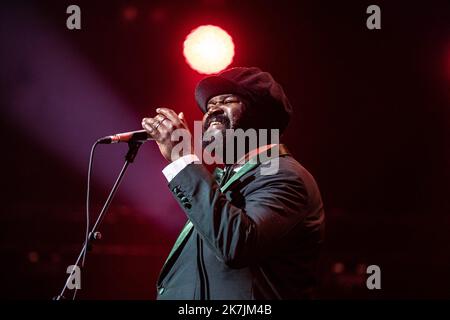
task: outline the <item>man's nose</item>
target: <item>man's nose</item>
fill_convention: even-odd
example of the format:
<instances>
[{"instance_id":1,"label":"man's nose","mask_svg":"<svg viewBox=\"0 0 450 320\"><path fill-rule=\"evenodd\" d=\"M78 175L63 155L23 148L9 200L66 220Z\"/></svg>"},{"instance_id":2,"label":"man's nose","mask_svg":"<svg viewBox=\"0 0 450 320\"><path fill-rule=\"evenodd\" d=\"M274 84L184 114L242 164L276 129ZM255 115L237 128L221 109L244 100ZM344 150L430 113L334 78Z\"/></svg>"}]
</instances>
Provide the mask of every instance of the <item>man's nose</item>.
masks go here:
<instances>
[{"instance_id":1,"label":"man's nose","mask_svg":"<svg viewBox=\"0 0 450 320\"><path fill-rule=\"evenodd\" d=\"M220 114L224 113L223 109L221 104L216 104L208 110L207 115L208 113L208 117L212 117L211 116Z\"/></svg>"}]
</instances>

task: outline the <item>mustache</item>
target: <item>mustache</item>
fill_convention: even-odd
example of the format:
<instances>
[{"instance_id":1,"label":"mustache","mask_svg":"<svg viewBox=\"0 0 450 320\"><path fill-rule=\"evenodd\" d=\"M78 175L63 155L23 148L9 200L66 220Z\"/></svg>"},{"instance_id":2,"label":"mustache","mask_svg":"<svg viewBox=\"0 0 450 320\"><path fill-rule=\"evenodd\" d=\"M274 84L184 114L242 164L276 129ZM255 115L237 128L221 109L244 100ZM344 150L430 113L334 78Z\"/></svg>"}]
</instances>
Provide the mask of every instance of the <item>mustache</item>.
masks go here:
<instances>
[{"instance_id":1,"label":"mustache","mask_svg":"<svg viewBox=\"0 0 450 320\"><path fill-rule=\"evenodd\" d=\"M203 128L205 132L209 127L211 123L216 121L221 123L224 124L226 128L229 128L230 124L230 121L225 115L221 114L219 115L214 115L207 119L206 119L204 127Z\"/></svg>"}]
</instances>

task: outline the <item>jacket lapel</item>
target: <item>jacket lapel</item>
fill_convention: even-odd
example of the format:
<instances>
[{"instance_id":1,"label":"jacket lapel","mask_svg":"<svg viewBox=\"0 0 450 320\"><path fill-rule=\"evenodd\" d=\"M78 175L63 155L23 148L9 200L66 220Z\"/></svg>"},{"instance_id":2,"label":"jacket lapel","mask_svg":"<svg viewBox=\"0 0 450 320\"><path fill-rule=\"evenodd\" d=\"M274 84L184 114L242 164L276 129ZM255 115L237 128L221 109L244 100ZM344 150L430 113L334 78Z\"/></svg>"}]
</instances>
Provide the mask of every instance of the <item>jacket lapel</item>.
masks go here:
<instances>
[{"instance_id":1,"label":"jacket lapel","mask_svg":"<svg viewBox=\"0 0 450 320\"><path fill-rule=\"evenodd\" d=\"M162 268L158 279L158 283L161 279L162 275L169 263L175 255L176 252L185 244L186 240L193 229L192 221L188 220L177 239ZM257 166L262 162L256 161L252 161L255 159L253 158L248 161L227 181L221 181L222 186L220 188L221 192L227 191L234 182L238 180L244 175ZM282 145L278 145L280 151L274 155L270 157L266 158L264 162L279 156L283 155L288 154L287 148ZM223 170L219 168L216 168L213 174L214 177L221 179L223 176Z\"/></svg>"},{"instance_id":2,"label":"jacket lapel","mask_svg":"<svg viewBox=\"0 0 450 320\"><path fill-rule=\"evenodd\" d=\"M160 279L169 262L172 258L177 250L179 249L182 244L188 237L193 228L193 224L189 219L180 233L174 245L165 262L162 268L160 273L159 278Z\"/></svg>"},{"instance_id":3,"label":"jacket lapel","mask_svg":"<svg viewBox=\"0 0 450 320\"><path fill-rule=\"evenodd\" d=\"M250 161L246 163L239 169L240 170L233 175L231 177L228 181L226 181L224 185L220 188L221 192L224 192L229 189L230 186L241 177L248 172L258 165L258 163L253 163Z\"/></svg>"},{"instance_id":4,"label":"jacket lapel","mask_svg":"<svg viewBox=\"0 0 450 320\"><path fill-rule=\"evenodd\" d=\"M241 167L237 173L236 173L220 188L222 192L226 191L238 180L247 173L262 163L269 161L272 159L283 156L289 153L288 149L283 145L276 145L271 147L272 151L274 150L276 151L271 153L273 154L261 160L257 158L261 153L257 154L248 161Z\"/></svg>"}]
</instances>

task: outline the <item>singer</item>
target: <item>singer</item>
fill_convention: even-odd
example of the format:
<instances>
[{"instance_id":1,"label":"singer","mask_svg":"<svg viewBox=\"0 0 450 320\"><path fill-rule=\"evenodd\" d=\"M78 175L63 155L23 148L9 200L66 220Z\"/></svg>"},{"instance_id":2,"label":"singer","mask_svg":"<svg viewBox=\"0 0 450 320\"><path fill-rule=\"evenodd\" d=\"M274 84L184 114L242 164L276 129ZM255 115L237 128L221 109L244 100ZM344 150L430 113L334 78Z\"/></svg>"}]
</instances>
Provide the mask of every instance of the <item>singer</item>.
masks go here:
<instances>
[{"instance_id":1,"label":"singer","mask_svg":"<svg viewBox=\"0 0 450 320\"><path fill-rule=\"evenodd\" d=\"M275 129L282 133L287 126L293 110L282 88L270 74L259 69L238 67L226 70L214 76L206 77L197 84L195 96L198 105L204 114L202 121L203 136L212 136L212 139L203 139L203 147L207 148L215 139L223 138L223 151L235 151L234 163L226 163L223 170L219 164L212 175L195 154L172 154L177 142L171 139L172 132L179 129L189 130L183 113L178 114L167 108L159 108L155 117L142 119L142 125L150 137L156 141L163 156L169 163L163 171L171 191L186 214L187 221L163 266L157 282L157 299L192 299L209 300L232 299L240 300L283 299L313 299L317 284L316 267L319 252L323 242L324 222L323 205L318 187L312 175L293 158L285 146L281 144L258 145L256 149L246 148L245 153L234 146L226 133L230 130ZM263 172L265 165L272 161L278 161L277 170L269 174ZM273 150L270 156L265 158L259 157L262 151Z\"/></svg>"}]
</instances>

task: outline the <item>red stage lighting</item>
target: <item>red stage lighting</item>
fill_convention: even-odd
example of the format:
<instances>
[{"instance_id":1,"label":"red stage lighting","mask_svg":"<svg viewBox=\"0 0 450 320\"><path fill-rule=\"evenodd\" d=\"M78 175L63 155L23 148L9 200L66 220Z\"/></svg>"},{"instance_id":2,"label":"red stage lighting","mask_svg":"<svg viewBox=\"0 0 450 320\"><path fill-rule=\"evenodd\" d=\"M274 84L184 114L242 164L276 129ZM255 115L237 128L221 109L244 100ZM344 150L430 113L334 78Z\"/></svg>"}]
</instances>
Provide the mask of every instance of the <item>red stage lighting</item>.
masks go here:
<instances>
[{"instance_id":1,"label":"red stage lighting","mask_svg":"<svg viewBox=\"0 0 450 320\"><path fill-rule=\"evenodd\" d=\"M123 19L126 21L133 21L136 19L138 12L136 7L132 6L128 6L124 8L122 12Z\"/></svg>"},{"instance_id":2,"label":"red stage lighting","mask_svg":"<svg viewBox=\"0 0 450 320\"><path fill-rule=\"evenodd\" d=\"M201 26L192 31L185 39L183 53L188 64L195 70L203 74L210 74L219 72L229 66L233 59L234 53L234 44L231 36L225 31L217 26L205 25L206 26Z\"/></svg>"}]
</instances>

